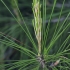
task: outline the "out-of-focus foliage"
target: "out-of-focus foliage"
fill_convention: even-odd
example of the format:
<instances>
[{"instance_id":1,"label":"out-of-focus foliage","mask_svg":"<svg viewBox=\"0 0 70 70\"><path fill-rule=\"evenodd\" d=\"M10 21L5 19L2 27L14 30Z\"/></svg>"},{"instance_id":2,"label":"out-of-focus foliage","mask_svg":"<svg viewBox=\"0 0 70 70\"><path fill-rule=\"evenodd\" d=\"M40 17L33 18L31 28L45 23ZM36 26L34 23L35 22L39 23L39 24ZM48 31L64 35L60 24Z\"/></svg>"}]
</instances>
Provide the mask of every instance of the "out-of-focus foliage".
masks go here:
<instances>
[{"instance_id":1,"label":"out-of-focus foliage","mask_svg":"<svg viewBox=\"0 0 70 70\"><path fill-rule=\"evenodd\" d=\"M6 8L2 3L0 0L0 33L3 33L4 36L6 36L13 41L22 46L23 46L24 43L25 45L25 47L31 49L29 50L33 50L35 51L33 47L32 49L32 45L31 43L24 32L23 31L15 20ZM32 0L16 0L21 13L22 13L22 15L25 21L32 36L34 40L35 42L36 40L33 27L32 24L33 15L32 8ZM11 59L24 59L29 58L31 57L27 57L25 54L18 52L18 51L11 48L8 48L8 46L1 44L0 45L0 55L1 55L0 59L1 57L0 61ZM51 39L53 35L52 35L54 30L55 30L56 23L58 22L60 10L63 2L63 0L57 0L57 1L54 12L53 11L51 22L49 23L51 23L49 31L49 34L47 34L52 36L49 36L47 40L46 45L47 45L51 44L49 42ZM13 0L3 0L7 6L8 6L11 11L19 21L21 25L22 25L25 30L26 30L25 26L24 25L23 20L20 20L22 19L17 17L20 17L15 5L13 2ZM60 37L56 42L54 45L55 46L51 49L49 54L51 54L57 52L57 50L58 50L60 46L63 42L65 39L69 34L68 32L70 31L69 27ZM70 0L66 0L65 2L63 11L61 17L59 25L58 29L59 28L66 17L66 16L70 10ZM47 19L45 20L44 21L45 26L46 24L45 28L46 27L48 22L49 22L50 15L52 8L54 0L46 0L47 4L46 6L47 10L46 17L47 15ZM70 22L70 17L68 18L66 23L69 22ZM68 42L66 45L67 45L70 43ZM42 0L41 0L41 4L42 4ZM0 38L3 39L3 37ZM69 57L70 59L70 56L68 56ZM43 13L42 14L43 16ZM30 46L27 46L28 45Z\"/></svg>"},{"instance_id":2,"label":"out-of-focus foliage","mask_svg":"<svg viewBox=\"0 0 70 70\"><path fill-rule=\"evenodd\" d=\"M0 2L0 32L3 32L7 35L9 35L14 38L17 39L23 43L25 43L26 40L26 43L28 43L28 39L25 35L24 33L15 20L8 11L4 5ZM25 20L27 25L28 25L29 30L31 31L33 36L34 36L33 32L32 21L33 16L32 13L33 15L32 10L32 0L28 1L30 0L16 0L18 3L19 8ZM51 21L51 27L53 26L52 30L53 29L54 31L54 27L58 19L58 18L62 4L63 1L59 0L58 2L57 0L57 3L55 7L54 14L52 15L53 17ZM66 15L70 10L69 11L70 5L70 1L68 0L66 0L64 7L64 11L63 11L61 19L62 19L62 20L60 20L61 24L63 20L63 18L64 20ZM53 1L54 0L46 0L47 4L47 18L44 22L45 24L49 22L48 21L50 15L49 15L51 12ZM14 9L16 9L15 4L14 5L13 0L3 0L12 12L16 17L16 14L14 13ZM21 23L23 26L24 28L24 24L21 19ZM50 32L52 35L53 30L52 32ZM18 13L17 10L16 13ZM52 37L48 38L51 39L51 38ZM49 29L51 30L51 28ZM42 3L42 0L41 1Z\"/></svg>"}]
</instances>

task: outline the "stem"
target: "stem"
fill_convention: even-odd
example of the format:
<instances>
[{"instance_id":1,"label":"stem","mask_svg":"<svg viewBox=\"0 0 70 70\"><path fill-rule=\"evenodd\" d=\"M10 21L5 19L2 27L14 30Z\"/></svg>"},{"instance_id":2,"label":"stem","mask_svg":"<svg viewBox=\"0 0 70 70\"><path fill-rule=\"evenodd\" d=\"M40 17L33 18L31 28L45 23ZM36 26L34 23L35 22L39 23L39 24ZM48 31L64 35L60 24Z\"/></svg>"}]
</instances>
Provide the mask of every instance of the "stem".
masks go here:
<instances>
[{"instance_id":1,"label":"stem","mask_svg":"<svg viewBox=\"0 0 70 70\"><path fill-rule=\"evenodd\" d=\"M38 44L38 56L41 56L41 47L42 49L41 44L41 34L42 30L41 32L42 22L41 13L41 9L40 0L33 0L33 10L34 18L33 23L35 34Z\"/></svg>"}]
</instances>

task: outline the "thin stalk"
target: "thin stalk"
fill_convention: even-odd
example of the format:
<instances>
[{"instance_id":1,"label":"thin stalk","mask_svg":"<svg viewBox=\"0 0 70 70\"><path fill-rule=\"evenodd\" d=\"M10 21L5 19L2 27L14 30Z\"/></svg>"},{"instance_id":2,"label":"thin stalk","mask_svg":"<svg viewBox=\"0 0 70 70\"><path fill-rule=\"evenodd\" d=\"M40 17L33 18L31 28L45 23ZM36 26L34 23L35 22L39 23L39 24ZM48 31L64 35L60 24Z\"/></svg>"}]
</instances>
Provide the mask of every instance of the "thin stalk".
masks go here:
<instances>
[{"instance_id":1,"label":"thin stalk","mask_svg":"<svg viewBox=\"0 0 70 70\"><path fill-rule=\"evenodd\" d=\"M18 21L19 21L20 24L21 22L22 21L18 12L18 10L14 2L14 0L11 0L11 4L13 11L16 16ZM15 1L18 5L18 0L16 0Z\"/></svg>"}]
</instances>

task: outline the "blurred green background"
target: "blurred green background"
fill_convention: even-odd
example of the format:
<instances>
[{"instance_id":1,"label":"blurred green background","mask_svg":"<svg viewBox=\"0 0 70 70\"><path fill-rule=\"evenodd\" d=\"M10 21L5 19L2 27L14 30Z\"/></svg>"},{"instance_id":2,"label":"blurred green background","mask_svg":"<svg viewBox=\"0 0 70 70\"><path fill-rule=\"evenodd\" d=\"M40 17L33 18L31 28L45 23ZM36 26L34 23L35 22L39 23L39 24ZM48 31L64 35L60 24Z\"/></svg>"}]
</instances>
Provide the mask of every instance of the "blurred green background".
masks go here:
<instances>
[{"instance_id":1,"label":"blurred green background","mask_svg":"<svg viewBox=\"0 0 70 70\"><path fill-rule=\"evenodd\" d=\"M32 44L30 42L28 38L21 28L15 20L10 13L2 3L0 0L0 33L3 33L4 36L6 36L11 39L15 42L18 43L18 44L23 46L23 44L29 45L31 47L26 46L24 46L32 50L33 50L32 48ZM36 40L36 38L35 37L33 28L32 23L33 16L32 7L32 0L16 0L16 1L21 12L23 17L24 17L24 19L33 38L34 40L35 42ZM20 52L19 52L15 49L10 48L9 46L4 45L0 43L0 62L4 60L15 59L13 60L22 59L28 58L28 57ZM57 21L58 21L58 18L60 11L63 1L64 0L57 0L57 4L56 4L54 12L52 16L51 25L49 35L52 35L50 36L49 36L47 44L48 44L50 40L52 37L53 32ZM7 6L8 6L11 11L19 21L21 25L22 25L25 29L24 24L22 21L24 20L20 20L22 19L18 17L20 17L16 7L13 1L14 0L3 0ZM61 16L60 22L60 26L61 24L64 20L66 17L66 16L70 10L70 0L66 0L64 6L63 12ZM54 46L53 50L50 51L54 53L55 52L58 50L58 46L60 46L62 42L66 38L68 34L69 33L66 33L70 31L69 27L65 33L64 31L64 33L61 37L56 43ZM46 0L47 4L46 6L47 10L47 14L46 12L47 18L44 22L44 23L47 27L48 19L49 19L53 4L54 0ZM70 18L68 18L67 22L70 22ZM3 38L3 37L0 36L0 38L4 39ZM42 0L41 0L41 4L42 4ZM57 48L55 47L56 45L57 47ZM54 52L53 51L54 49Z\"/></svg>"}]
</instances>

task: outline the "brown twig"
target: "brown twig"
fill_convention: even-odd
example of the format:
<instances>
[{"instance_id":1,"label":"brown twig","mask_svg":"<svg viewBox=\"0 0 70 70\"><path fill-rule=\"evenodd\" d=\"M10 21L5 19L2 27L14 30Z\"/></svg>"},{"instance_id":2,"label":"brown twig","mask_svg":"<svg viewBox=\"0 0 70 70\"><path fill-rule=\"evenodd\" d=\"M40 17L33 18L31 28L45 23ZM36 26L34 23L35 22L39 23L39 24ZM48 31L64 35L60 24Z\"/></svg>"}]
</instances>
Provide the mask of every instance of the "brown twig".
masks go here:
<instances>
[{"instance_id":1,"label":"brown twig","mask_svg":"<svg viewBox=\"0 0 70 70\"><path fill-rule=\"evenodd\" d=\"M23 43L16 39L11 36L8 35L2 32L0 32L0 34L1 34L7 37L12 39L17 42L21 44L23 44Z\"/></svg>"}]
</instances>

